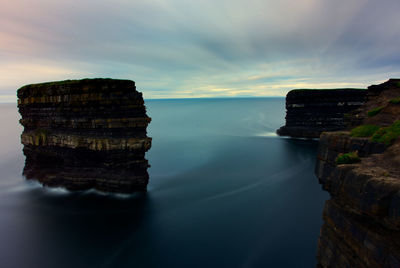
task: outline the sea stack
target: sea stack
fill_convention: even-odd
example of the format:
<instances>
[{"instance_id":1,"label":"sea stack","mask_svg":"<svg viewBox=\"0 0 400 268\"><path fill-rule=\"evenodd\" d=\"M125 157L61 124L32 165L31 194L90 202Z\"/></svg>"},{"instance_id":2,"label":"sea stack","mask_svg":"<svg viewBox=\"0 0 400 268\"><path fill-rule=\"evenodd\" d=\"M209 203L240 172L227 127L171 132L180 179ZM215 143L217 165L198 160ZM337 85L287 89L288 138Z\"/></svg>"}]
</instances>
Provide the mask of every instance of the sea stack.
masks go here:
<instances>
[{"instance_id":1,"label":"sea stack","mask_svg":"<svg viewBox=\"0 0 400 268\"><path fill-rule=\"evenodd\" d=\"M151 138L147 137L146 129L151 120L147 115L142 94L136 90L135 81L108 79L84 79L82 80L70 80L28 85L24 86L18 90L18 107L22 118L20 122L24 127L21 139L26 160L23 173L27 179L35 179L44 185L55 187L63 187L70 190L78 190L95 189L106 192L129 193L146 190L149 178L147 170L148 162L145 158L145 152L151 148Z\"/></svg>"},{"instance_id":2,"label":"sea stack","mask_svg":"<svg viewBox=\"0 0 400 268\"><path fill-rule=\"evenodd\" d=\"M324 90L312 89L299 89L290 91L286 97L286 125L277 130L277 134L283 136L288 136L300 138L319 138L320 134L325 131L334 131L346 129L346 115L359 108L364 104L366 95L366 90L348 88L350 89L328 89Z\"/></svg>"}]
</instances>

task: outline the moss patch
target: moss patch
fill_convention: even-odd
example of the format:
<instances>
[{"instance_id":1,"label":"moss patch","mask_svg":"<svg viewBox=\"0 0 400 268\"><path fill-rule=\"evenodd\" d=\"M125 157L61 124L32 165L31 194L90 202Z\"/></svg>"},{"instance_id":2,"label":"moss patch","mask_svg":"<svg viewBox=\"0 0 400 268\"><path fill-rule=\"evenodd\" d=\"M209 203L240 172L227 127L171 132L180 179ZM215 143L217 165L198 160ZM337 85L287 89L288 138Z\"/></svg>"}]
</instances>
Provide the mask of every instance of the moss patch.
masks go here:
<instances>
[{"instance_id":1,"label":"moss patch","mask_svg":"<svg viewBox=\"0 0 400 268\"><path fill-rule=\"evenodd\" d=\"M389 100L389 103L394 104L400 104L400 97L398 98L396 98Z\"/></svg>"},{"instance_id":2,"label":"moss patch","mask_svg":"<svg viewBox=\"0 0 400 268\"><path fill-rule=\"evenodd\" d=\"M398 120L391 125L387 127L383 127L376 131L372 137L372 141L383 143L387 145L389 145L395 141L400 135L400 120Z\"/></svg>"},{"instance_id":3,"label":"moss patch","mask_svg":"<svg viewBox=\"0 0 400 268\"><path fill-rule=\"evenodd\" d=\"M331 91L346 90L350 90L348 91L355 90L366 91L366 89L362 88L334 88L330 89L296 89L289 91L292 92L299 92L316 91Z\"/></svg>"},{"instance_id":4,"label":"moss patch","mask_svg":"<svg viewBox=\"0 0 400 268\"><path fill-rule=\"evenodd\" d=\"M361 125L351 130L350 135L352 137L372 137L375 133L376 131L380 129L380 127L376 125Z\"/></svg>"},{"instance_id":5,"label":"moss patch","mask_svg":"<svg viewBox=\"0 0 400 268\"><path fill-rule=\"evenodd\" d=\"M385 106L379 106L381 107L377 107L368 111L367 113L368 117L372 117L380 113L384 107Z\"/></svg>"},{"instance_id":6,"label":"moss patch","mask_svg":"<svg viewBox=\"0 0 400 268\"><path fill-rule=\"evenodd\" d=\"M351 152L343 154L339 154L335 160L337 165L344 164L350 164L357 163L361 161L360 157L358 156L358 152L354 151L356 152Z\"/></svg>"}]
</instances>

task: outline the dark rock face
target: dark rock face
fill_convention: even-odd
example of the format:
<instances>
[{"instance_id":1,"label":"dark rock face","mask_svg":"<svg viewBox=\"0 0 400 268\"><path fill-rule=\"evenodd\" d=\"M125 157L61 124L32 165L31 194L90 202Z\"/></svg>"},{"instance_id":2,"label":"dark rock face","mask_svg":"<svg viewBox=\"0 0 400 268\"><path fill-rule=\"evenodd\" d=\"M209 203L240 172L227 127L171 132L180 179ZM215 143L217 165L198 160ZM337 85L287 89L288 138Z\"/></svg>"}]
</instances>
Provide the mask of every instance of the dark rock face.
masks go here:
<instances>
[{"instance_id":1,"label":"dark rock face","mask_svg":"<svg viewBox=\"0 0 400 268\"><path fill-rule=\"evenodd\" d=\"M324 189L330 193L331 199L326 202L323 214L324 223L321 228L318 249L318 255L319 267L400 267L400 137L391 146L374 142L369 138L361 138L351 137L348 131L321 133L315 172ZM367 103L359 109L354 122L362 118L361 124L379 123L383 126L400 119L400 105L390 103L390 99L400 97L400 82L395 80L390 80L380 86L369 87ZM357 151L361 159L361 163L337 165L335 159L341 153L345 153ZM384 106L379 116L371 117L364 116L369 109L378 106Z\"/></svg>"},{"instance_id":2,"label":"dark rock face","mask_svg":"<svg viewBox=\"0 0 400 268\"><path fill-rule=\"evenodd\" d=\"M365 138L352 138L344 133L324 133L321 135L316 170L316 174L325 190L331 194L331 199L326 202L323 215L324 223L321 228L318 249L318 259L320 267L400 267L400 188L400 179L395 174L376 165L377 157L376 153L382 153L385 149L384 145L371 142ZM336 165L335 160L338 154L353 151L359 148L360 155L365 157L360 164Z\"/></svg>"},{"instance_id":3,"label":"dark rock face","mask_svg":"<svg viewBox=\"0 0 400 268\"><path fill-rule=\"evenodd\" d=\"M366 90L356 89L331 89L329 90L293 90L288 93L286 97L286 107L287 111L286 118L286 125L277 130L277 134L283 136L299 137L304 138L319 138L320 134L325 131L331 131L342 130L346 128L345 115L358 108L365 103Z\"/></svg>"},{"instance_id":4,"label":"dark rock face","mask_svg":"<svg viewBox=\"0 0 400 268\"><path fill-rule=\"evenodd\" d=\"M18 89L18 103L19 111L22 117L20 123L25 127L20 139L24 146L23 151L26 157L24 175L29 179L35 179L47 186L64 187L70 190L82 190L94 188L102 191L126 193L146 190L149 177L147 172L148 164L144 153L151 148L151 138L147 137L146 129L151 119L147 116L142 94L136 90L135 83L129 80L99 79L83 79L28 85Z\"/></svg>"}]
</instances>

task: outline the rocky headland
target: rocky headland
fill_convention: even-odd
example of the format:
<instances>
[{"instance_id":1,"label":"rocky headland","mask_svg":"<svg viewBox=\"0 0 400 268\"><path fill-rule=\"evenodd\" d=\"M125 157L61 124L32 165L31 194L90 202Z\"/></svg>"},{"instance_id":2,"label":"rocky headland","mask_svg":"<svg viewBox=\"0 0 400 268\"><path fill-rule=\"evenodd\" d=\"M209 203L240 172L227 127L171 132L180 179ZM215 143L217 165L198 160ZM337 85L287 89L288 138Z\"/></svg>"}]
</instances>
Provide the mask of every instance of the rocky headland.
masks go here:
<instances>
[{"instance_id":1,"label":"rocky headland","mask_svg":"<svg viewBox=\"0 0 400 268\"><path fill-rule=\"evenodd\" d=\"M382 84L369 87L367 93L365 105L359 107L348 116L348 129L344 131L322 133L319 145L316 168L315 172L324 189L330 193L331 199L326 202L323 215L324 224L321 228L318 249L318 267L400 267L400 95L400 80L392 79Z\"/></svg>"},{"instance_id":2,"label":"rocky headland","mask_svg":"<svg viewBox=\"0 0 400 268\"><path fill-rule=\"evenodd\" d=\"M145 191L149 178L147 170L148 162L145 158L145 152L151 148L151 138L147 137L146 129L151 120L147 115L142 94L136 90L135 83L129 80L99 79L82 79L28 85L18 89L18 107L22 118L19 122L25 127L20 139L24 146L23 150L26 160L23 174L29 179L36 179L45 186L62 187L72 190L96 189L107 192L130 193L136 191Z\"/></svg>"},{"instance_id":3,"label":"rocky headland","mask_svg":"<svg viewBox=\"0 0 400 268\"><path fill-rule=\"evenodd\" d=\"M283 136L287 136L303 138L319 138L320 134L325 131L335 131L345 129L347 125L346 116L363 105L366 97L366 90L358 89L331 89L327 90L307 89L297 89L289 92L286 97L286 125L277 130L277 134Z\"/></svg>"}]
</instances>

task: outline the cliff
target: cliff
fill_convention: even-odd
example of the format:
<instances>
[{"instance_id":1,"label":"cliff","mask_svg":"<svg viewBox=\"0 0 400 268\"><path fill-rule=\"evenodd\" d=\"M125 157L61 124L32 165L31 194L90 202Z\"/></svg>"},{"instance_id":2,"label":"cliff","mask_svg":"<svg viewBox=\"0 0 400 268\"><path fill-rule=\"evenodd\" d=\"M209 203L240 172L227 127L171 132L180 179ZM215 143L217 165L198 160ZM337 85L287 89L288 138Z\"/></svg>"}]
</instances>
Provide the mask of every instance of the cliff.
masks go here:
<instances>
[{"instance_id":1,"label":"cliff","mask_svg":"<svg viewBox=\"0 0 400 268\"><path fill-rule=\"evenodd\" d=\"M340 89L318 90L312 90L304 89L302 90L293 90L288 93L286 97L286 125L277 130L277 135L286 136L308 138L319 138L320 134L325 131L331 131L342 130L346 128L345 115L358 108L365 103L366 90L356 89Z\"/></svg>"},{"instance_id":2,"label":"cliff","mask_svg":"<svg viewBox=\"0 0 400 268\"><path fill-rule=\"evenodd\" d=\"M85 79L83 80L71 80L29 85L23 87L18 90L18 107L22 118L20 122L24 127L21 139L26 160L23 174L29 179L35 179L47 186L64 187L70 190L82 190L94 188L102 191L128 193L135 191L145 191L149 177L147 172L148 164L144 153L151 148L151 138L147 137L146 128L151 119L147 116L142 94L136 90L135 82L127 80L99 79Z\"/></svg>"},{"instance_id":3,"label":"cliff","mask_svg":"<svg viewBox=\"0 0 400 268\"><path fill-rule=\"evenodd\" d=\"M356 111L352 117L353 128L349 131L329 132L321 134L315 173L324 189L330 193L331 199L326 202L323 214L324 223L321 228L318 249L318 255L319 267L400 267L400 120L400 80L392 79L380 85L368 87L367 103ZM357 122L362 125L356 126Z\"/></svg>"}]
</instances>

